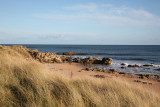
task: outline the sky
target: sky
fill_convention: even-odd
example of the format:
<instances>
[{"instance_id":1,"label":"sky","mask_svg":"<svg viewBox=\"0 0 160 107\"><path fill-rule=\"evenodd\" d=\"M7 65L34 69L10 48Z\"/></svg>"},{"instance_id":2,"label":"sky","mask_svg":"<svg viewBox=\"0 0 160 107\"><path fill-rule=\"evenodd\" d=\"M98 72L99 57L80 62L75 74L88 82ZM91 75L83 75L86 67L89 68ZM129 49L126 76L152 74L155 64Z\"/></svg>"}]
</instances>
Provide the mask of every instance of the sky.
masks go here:
<instances>
[{"instance_id":1,"label":"sky","mask_svg":"<svg viewBox=\"0 0 160 107\"><path fill-rule=\"evenodd\" d=\"M0 44L71 44L108 45L160 45L160 0L0 0Z\"/></svg>"}]
</instances>

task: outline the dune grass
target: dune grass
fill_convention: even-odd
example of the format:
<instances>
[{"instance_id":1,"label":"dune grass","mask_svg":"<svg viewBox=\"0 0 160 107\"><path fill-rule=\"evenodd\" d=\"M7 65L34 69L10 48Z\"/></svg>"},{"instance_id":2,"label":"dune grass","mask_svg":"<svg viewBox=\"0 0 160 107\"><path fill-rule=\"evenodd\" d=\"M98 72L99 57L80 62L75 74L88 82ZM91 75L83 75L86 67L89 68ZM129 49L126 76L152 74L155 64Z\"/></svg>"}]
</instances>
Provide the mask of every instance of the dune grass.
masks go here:
<instances>
[{"instance_id":1,"label":"dune grass","mask_svg":"<svg viewBox=\"0 0 160 107\"><path fill-rule=\"evenodd\" d=\"M56 75L52 72L48 71L48 69L40 63L34 60L28 60L30 57L25 48L21 47L14 47L0 46L0 107L158 107L160 104L160 94L151 91L146 89L146 90L141 87L136 87L135 85L119 80L120 81L115 80L103 81L99 79L89 78L81 79L77 79L73 80Z\"/></svg>"}]
</instances>

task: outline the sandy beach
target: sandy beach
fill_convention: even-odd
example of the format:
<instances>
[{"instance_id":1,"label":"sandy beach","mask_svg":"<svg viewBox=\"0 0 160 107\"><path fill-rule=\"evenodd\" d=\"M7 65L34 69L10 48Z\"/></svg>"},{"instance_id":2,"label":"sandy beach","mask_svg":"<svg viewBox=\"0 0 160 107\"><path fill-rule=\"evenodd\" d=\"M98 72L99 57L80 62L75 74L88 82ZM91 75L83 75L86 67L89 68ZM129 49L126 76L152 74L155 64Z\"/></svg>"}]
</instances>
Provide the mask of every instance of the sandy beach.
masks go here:
<instances>
[{"instance_id":1,"label":"sandy beach","mask_svg":"<svg viewBox=\"0 0 160 107\"><path fill-rule=\"evenodd\" d=\"M86 67L80 64L74 63L45 63L46 67L52 72L56 74L64 76L71 79L84 78L88 78L86 77L91 78L89 77L97 78L93 76L98 75L102 75L106 77L104 78L98 78L96 79L100 79L104 81L108 81L108 83L110 79L115 79L124 81L130 83L128 84L133 84L133 85L142 87L147 88L150 90L153 90L157 92L160 92L160 82L155 81L151 80L143 79L139 79L135 77L131 77L130 75L111 74L102 72L90 71L86 71L85 69ZM142 82L134 82L138 80ZM147 84L144 83L148 82L147 83Z\"/></svg>"}]
</instances>

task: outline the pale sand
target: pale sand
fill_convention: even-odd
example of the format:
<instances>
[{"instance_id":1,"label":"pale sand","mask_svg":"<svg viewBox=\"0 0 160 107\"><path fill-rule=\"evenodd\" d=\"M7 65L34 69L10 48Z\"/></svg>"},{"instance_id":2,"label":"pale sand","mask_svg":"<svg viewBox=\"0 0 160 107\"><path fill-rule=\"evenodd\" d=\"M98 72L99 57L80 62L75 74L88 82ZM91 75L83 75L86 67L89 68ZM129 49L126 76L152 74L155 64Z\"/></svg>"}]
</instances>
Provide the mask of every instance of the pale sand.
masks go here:
<instances>
[{"instance_id":1,"label":"pale sand","mask_svg":"<svg viewBox=\"0 0 160 107\"><path fill-rule=\"evenodd\" d=\"M107 77L105 78L101 78L101 80L104 80L117 79L119 80L120 78L122 81L126 81L128 82L136 85L137 86L141 86L145 88L150 88L148 89L153 90L157 92L160 92L160 82L158 82L150 80L146 80L142 79L132 78L128 76L124 76L119 74L110 74L102 72L88 71L82 71L80 70L87 68L79 64L75 63L70 64L68 63L46 63L47 68L49 68L49 70L56 74L58 74L66 77L71 79L82 78L93 77L90 75L104 75ZM134 82L134 80L139 80L143 82L153 83L151 84L153 85L145 84ZM95 78L94 76L93 78ZM79 72L80 71L82 72Z\"/></svg>"}]
</instances>

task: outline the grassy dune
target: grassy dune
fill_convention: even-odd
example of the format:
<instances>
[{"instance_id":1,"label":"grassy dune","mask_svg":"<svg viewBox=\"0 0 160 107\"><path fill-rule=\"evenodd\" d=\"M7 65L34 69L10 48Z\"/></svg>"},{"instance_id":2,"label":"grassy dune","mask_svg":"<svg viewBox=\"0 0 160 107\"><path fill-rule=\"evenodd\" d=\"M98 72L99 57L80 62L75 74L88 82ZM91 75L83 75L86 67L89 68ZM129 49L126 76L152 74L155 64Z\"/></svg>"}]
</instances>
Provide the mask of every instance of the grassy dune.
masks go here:
<instances>
[{"instance_id":1,"label":"grassy dune","mask_svg":"<svg viewBox=\"0 0 160 107\"><path fill-rule=\"evenodd\" d=\"M46 68L40 63L34 60L32 60L26 49L20 46L19 47L15 46L10 47L4 46L0 46L0 107L58 107L66 107L64 106L71 107L158 107L160 104L160 94L150 91L152 90L143 89L143 87L138 87L132 84L130 84L121 80L117 81L118 80L103 81L99 79L95 79L91 78L72 80L61 76L55 75Z\"/></svg>"}]
</instances>

